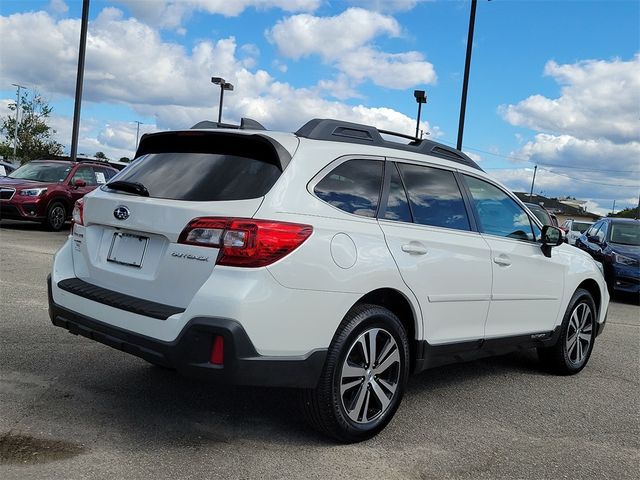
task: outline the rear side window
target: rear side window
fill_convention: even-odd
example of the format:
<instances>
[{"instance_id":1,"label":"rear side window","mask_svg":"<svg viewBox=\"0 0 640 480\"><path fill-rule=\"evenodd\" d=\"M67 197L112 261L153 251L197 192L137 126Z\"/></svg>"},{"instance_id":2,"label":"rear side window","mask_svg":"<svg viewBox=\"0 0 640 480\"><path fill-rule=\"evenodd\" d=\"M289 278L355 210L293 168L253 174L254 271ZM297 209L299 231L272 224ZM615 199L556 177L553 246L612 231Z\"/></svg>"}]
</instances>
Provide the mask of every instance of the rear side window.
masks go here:
<instances>
[{"instance_id":1,"label":"rear side window","mask_svg":"<svg viewBox=\"0 0 640 480\"><path fill-rule=\"evenodd\" d=\"M315 195L326 202L346 212L367 217L375 217L378 207L383 175L383 162L374 160L348 160L337 167L322 179L314 188Z\"/></svg>"},{"instance_id":2,"label":"rear side window","mask_svg":"<svg viewBox=\"0 0 640 480\"><path fill-rule=\"evenodd\" d=\"M406 195L406 193L395 164L390 163L386 166L391 169L390 184L389 192L386 209L384 217L386 219L397 221L412 222L412 218L408 201Z\"/></svg>"},{"instance_id":3,"label":"rear side window","mask_svg":"<svg viewBox=\"0 0 640 480\"><path fill-rule=\"evenodd\" d=\"M453 172L424 166L405 164L398 164L399 169L408 194L414 222L418 224L463 230L470 230L470 225L462 195L454 176Z\"/></svg>"},{"instance_id":4,"label":"rear side window","mask_svg":"<svg viewBox=\"0 0 640 480\"><path fill-rule=\"evenodd\" d=\"M260 197L266 194L282 173L276 165L259 160L261 159L229 154L179 152L177 153L150 153L141 157L117 176L116 180L141 183L147 188L150 197L191 201L220 201L250 199Z\"/></svg>"}]
</instances>

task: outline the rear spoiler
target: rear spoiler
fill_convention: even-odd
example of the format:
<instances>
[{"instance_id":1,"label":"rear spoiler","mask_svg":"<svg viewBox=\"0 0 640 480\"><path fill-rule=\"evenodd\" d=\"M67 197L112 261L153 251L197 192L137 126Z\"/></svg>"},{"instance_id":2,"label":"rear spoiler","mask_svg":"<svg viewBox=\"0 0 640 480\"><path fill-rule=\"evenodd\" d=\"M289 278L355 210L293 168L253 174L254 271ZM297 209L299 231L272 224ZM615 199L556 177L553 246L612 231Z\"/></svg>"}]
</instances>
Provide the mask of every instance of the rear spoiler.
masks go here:
<instances>
[{"instance_id":1,"label":"rear spoiler","mask_svg":"<svg viewBox=\"0 0 640 480\"><path fill-rule=\"evenodd\" d=\"M143 135L136 153L135 158L148 154L157 153L209 153L226 154L259 159L276 166L283 172L291 160L291 154L278 142L269 136L258 134L239 134L232 132L192 130L181 131L161 132Z\"/></svg>"}]
</instances>

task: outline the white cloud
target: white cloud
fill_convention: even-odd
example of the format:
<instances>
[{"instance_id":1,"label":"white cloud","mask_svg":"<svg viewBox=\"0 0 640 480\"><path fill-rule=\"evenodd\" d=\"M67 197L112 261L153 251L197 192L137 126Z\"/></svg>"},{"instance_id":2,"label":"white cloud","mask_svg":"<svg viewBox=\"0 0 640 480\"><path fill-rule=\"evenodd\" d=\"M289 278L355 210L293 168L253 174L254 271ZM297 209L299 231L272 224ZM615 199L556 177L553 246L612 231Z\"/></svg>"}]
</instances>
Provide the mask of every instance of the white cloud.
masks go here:
<instances>
[{"instance_id":1,"label":"white cloud","mask_svg":"<svg viewBox=\"0 0 640 480\"><path fill-rule=\"evenodd\" d=\"M317 54L323 61L336 67L340 73L347 76L351 81L351 87L367 79L380 86L393 89L404 89L420 84L434 84L437 78L433 65L425 60L422 53L415 51L396 53L381 52L370 43L378 36L400 37L402 29L397 20L390 16L360 8L350 8L337 15L330 17L321 17L308 14L295 15L280 21L266 33L268 39L275 44L282 55L295 60Z\"/></svg>"},{"instance_id":2,"label":"white cloud","mask_svg":"<svg viewBox=\"0 0 640 480\"><path fill-rule=\"evenodd\" d=\"M538 131L573 135L578 138L603 138L613 142L620 143L638 139L640 135L639 123L640 117L640 54L636 54L632 60L626 61L616 59L611 61L597 60L589 60L572 64L560 65L553 61L546 63L544 74L552 77L562 86L560 98L548 98L541 95L533 95L515 105L501 106L499 110L505 119L513 125L524 126Z\"/></svg>"},{"instance_id":3,"label":"white cloud","mask_svg":"<svg viewBox=\"0 0 640 480\"><path fill-rule=\"evenodd\" d=\"M235 85L235 90L225 95L223 118L227 121L237 121L243 116L255 118L269 128L293 131L312 118L336 118L375 125L390 130L411 133L416 127L413 119L392 109L346 104L333 100L341 96L353 98L356 94L341 77L306 88L295 88L289 84L276 81L267 71L254 68L246 59L259 53L250 46L240 48L233 37L210 41L200 41L189 51L177 44L163 41L158 31L133 18L125 18L120 10L106 7L89 26L83 101L126 106L132 110L132 118L154 119L156 129L189 128L200 120L217 118L218 91L210 81L211 75L222 76ZM73 99L75 84L79 20L57 20L43 11L0 17L0 31L5 33L1 50L3 67L0 71L0 82L10 83L19 77L24 84L36 86L49 97ZM130 155L135 143L134 126L111 121L106 126L84 115L81 124L80 151L90 154L101 151L114 158L126 151ZM52 120L59 131L57 139L68 148L71 136L71 118L55 116ZM421 127L437 136L440 130L424 121Z\"/></svg>"},{"instance_id":4,"label":"white cloud","mask_svg":"<svg viewBox=\"0 0 640 480\"><path fill-rule=\"evenodd\" d=\"M55 14L61 15L67 13L69 9L68 5L66 4L64 0L51 0L49 6L49 10Z\"/></svg>"},{"instance_id":5,"label":"white cloud","mask_svg":"<svg viewBox=\"0 0 640 480\"><path fill-rule=\"evenodd\" d=\"M505 120L513 125L527 127L537 132L531 140L518 139L521 147L511 156L540 166L541 185L554 195L570 195L585 199L599 200L627 198L640 190L640 54L636 54L631 60L590 60L564 65L551 61L546 64L544 72L562 86L560 96L555 98L533 95L514 105L500 106L499 111ZM519 170L498 172L498 176L507 177L509 187L526 188L526 182L519 181Z\"/></svg>"},{"instance_id":6,"label":"white cloud","mask_svg":"<svg viewBox=\"0 0 640 480\"><path fill-rule=\"evenodd\" d=\"M320 55L325 61L336 60L344 54L363 46L379 35L385 34L397 38L401 32L400 24L392 17L359 8L349 8L340 14L332 17L320 17L307 14L303 14L292 16L280 21L267 32L267 38L276 45L282 55L294 59L298 59L314 54Z\"/></svg>"},{"instance_id":7,"label":"white cloud","mask_svg":"<svg viewBox=\"0 0 640 480\"><path fill-rule=\"evenodd\" d=\"M371 10L391 12L412 10L417 4L429 0L348 0L351 4Z\"/></svg>"},{"instance_id":8,"label":"white cloud","mask_svg":"<svg viewBox=\"0 0 640 480\"><path fill-rule=\"evenodd\" d=\"M236 17L249 8L254 8L262 10L277 8L287 12L311 12L317 9L322 1L319 0L116 0L117 3L127 6L135 17L147 23L161 27L171 29L180 27L186 19L190 17L193 13L202 12L210 14L217 14L227 17Z\"/></svg>"}]
</instances>

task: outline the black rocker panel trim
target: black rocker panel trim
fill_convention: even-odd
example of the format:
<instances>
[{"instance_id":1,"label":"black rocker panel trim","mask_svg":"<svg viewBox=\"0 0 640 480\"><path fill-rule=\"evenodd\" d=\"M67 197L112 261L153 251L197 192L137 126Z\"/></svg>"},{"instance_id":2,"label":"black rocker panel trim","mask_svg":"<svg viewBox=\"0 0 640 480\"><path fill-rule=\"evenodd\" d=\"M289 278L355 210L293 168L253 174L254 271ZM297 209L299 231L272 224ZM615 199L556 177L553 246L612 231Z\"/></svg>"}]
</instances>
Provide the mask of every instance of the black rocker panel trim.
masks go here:
<instances>
[{"instance_id":1,"label":"black rocker panel trim","mask_svg":"<svg viewBox=\"0 0 640 480\"><path fill-rule=\"evenodd\" d=\"M165 320L172 315L184 312L183 308L172 306L142 299L104 288L91 284L77 278L70 278L58 282L57 286L61 289L68 292L108 306L131 312L137 314L161 320Z\"/></svg>"}]
</instances>

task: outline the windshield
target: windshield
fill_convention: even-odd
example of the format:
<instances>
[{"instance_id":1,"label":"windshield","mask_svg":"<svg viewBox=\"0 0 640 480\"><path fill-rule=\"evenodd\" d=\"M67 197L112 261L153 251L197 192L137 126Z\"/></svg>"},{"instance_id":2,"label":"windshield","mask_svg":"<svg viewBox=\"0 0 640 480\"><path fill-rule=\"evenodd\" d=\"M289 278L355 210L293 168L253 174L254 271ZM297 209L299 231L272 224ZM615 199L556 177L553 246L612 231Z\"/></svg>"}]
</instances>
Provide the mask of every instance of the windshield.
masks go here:
<instances>
[{"instance_id":1,"label":"windshield","mask_svg":"<svg viewBox=\"0 0 640 480\"><path fill-rule=\"evenodd\" d=\"M32 162L20 167L7 176L11 178L29 180L34 181L51 183L52 182L62 182L67 176L73 165L56 162Z\"/></svg>"},{"instance_id":2,"label":"windshield","mask_svg":"<svg viewBox=\"0 0 640 480\"><path fill-rule=\"evenodd\" d=\"M584 233L593 223L580 222L576 222L574 221L572 226L572 230L575 231L579 231L580 233Z\"/></svg>"},{"instance_id":3,"label":"windshield","mask_svg":"<svg viewBox=\"0 0 640 480\"><path fill-rule=\"evenodd\" d=\"M610 227L610 241L613 243L636 246L640 246L640 222L636 222L632 223L612 223Z\"/></svg>"}]
</instances>

